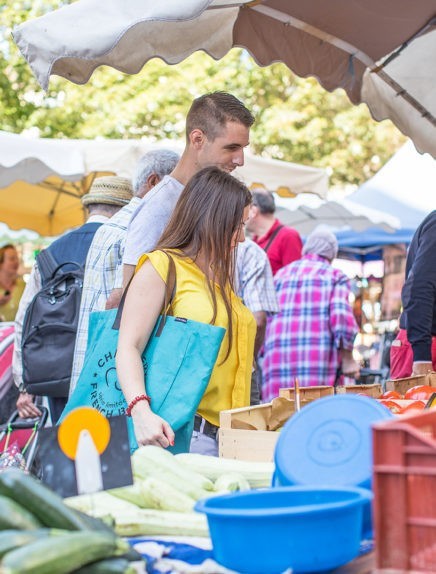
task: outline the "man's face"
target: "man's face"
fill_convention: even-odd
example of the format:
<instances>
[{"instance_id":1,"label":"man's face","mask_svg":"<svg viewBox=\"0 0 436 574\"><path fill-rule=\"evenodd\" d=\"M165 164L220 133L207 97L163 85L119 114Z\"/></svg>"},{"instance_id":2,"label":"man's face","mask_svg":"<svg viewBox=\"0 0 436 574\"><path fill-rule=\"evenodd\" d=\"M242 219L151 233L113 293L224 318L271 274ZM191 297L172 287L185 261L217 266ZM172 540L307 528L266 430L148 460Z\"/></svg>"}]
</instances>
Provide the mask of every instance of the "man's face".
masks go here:
<instances>
[{"instance_id":1,"label":"man's face","mask_svg":"<svg viewBox=\"0 0 436 574\"><path fill-rule=\"evenodd\" d=\"M210 166L215 166L228 173L232 172L235 168L244 165L244 149L249 143L249 129L240 122L228 121L219 135L213 141L209 141L203 134L204 139L201 146L197 151L198 170Z\"/></svg>"}]
</instances>

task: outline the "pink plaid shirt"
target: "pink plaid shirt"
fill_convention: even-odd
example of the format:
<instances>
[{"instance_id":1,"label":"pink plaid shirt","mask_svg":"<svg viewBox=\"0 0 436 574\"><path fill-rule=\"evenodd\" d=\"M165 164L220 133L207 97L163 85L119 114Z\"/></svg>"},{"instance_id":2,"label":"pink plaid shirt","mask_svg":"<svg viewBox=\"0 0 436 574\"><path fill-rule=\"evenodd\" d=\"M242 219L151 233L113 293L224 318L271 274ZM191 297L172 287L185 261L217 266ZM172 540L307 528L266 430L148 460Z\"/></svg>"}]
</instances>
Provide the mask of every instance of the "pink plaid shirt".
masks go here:
<instances>
[{"instance_id":1,"label":"pink plaid shirt","mask_svg":"<svg viewBox=\"0 0 436 574\"><path fill-rule=\"evenodd\" d=\"M288 265L278 271L274 278L274 282L279 304L280 312L268 318L264 347L262 400L267 402L278 396L280 387L293 387L295 377L301 386L326 385L333 385L340 361L339 348L351 350L358 330L349 300L350 291L347 277L341 271L334 269L328 261L318 255L306 254L303 258Z\"/></svg>"}]
</instances>

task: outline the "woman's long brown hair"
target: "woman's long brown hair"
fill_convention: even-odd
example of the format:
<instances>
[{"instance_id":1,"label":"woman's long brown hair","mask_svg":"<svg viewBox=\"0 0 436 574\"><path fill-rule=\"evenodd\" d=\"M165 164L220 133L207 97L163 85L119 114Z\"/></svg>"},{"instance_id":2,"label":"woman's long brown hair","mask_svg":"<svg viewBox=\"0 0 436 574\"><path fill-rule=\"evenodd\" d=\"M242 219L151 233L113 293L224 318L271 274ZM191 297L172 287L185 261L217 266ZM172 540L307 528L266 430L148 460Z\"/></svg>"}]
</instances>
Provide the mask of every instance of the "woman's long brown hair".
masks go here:
<instances>
[{"instance_id":1,"label":"woman's long brown hair","mask_svg":"<svg viewBox=\"0 0 436 574\"><path fill-rule=\"evenodd\" d=\"M228 318L229 345L224 362L229 355L233 339L232 313L230 291L234 285L235 259L235 249L232 249L232 240L242 223L244 208L251 204L251 193L245 185L229 174L216 167L209 167L201 170L191 178L182 192L171 217L157 245L156 250L180 249L185 256L195 261L200 253L204 258L205 269L211 269L211 273L206 275L207 286L212 300L213 314L210 323L215 323L217 312L216 284L219 286Z\"/></svg>"}]
</instances>

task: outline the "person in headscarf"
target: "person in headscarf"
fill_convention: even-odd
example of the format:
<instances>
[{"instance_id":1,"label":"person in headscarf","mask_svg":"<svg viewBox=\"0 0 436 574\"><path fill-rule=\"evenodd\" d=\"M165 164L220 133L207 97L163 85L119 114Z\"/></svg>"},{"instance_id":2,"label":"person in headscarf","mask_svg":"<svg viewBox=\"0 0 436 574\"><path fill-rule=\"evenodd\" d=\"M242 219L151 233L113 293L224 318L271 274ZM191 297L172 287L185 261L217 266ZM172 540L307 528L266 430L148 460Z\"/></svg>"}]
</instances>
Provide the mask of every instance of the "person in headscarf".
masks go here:
<instances>
[{"instance_id":1,"label":"person in headscarf","mask_svg":"<svg viewBox=\"0 0 436 574\"><path fill-rule=\"evenodd\" d=\"M347 277L339 270L332 267L331 263L337 255L338 247L336 236L326 229L317 228L308 237L303 249L303 258L284 267L275 274L274 280L280 311L269 318L266 330L262 370L263 374L262 401L269 401L278 396L280 387L292 387L297 379L300 386L333 385L341 372L346 376L357 377L359 370L358 364L352 358L353 343L358 329L349 300L350 288Z\"/></svg>"}]
</instances>

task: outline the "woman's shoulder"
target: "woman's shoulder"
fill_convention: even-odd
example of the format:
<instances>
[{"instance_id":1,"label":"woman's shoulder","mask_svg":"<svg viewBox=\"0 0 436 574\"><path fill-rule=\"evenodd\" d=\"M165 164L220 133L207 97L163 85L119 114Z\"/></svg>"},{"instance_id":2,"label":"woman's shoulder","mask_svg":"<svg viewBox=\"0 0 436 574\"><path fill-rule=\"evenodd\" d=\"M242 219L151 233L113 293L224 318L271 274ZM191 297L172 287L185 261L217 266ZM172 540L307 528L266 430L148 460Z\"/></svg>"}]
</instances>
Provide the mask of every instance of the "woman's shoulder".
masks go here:
<instances>
[{"instance_id":1,"label":"woman's shoulder","mask_svg":"<svg viewBox=\"0 0 436 574\"><path fill-rule=\"evenodd\" d=\"M158 272L165 271L167 270L169 263L168 257L164 251L159 250L155 250L144 254L139 258L136 268L137 272L148 260Z\"/></svg>"},{"instance_id":2,"label":"woman's shoulder","mask_svg":"<svg viewBox=\"0 0 436 574\"><path fill-rule=\"evenodd\" d=\"M177 277L180 277L184 274L189 274L196 273L199 271L196 265L190 258L186 257L178 250L156 250L142 255L138 262L136 270L138 270L146 261L150 261L153 266L162 276L166 275L170 263L170 259L174 262L176 269Z\"/></svg>"}]
</instances>

